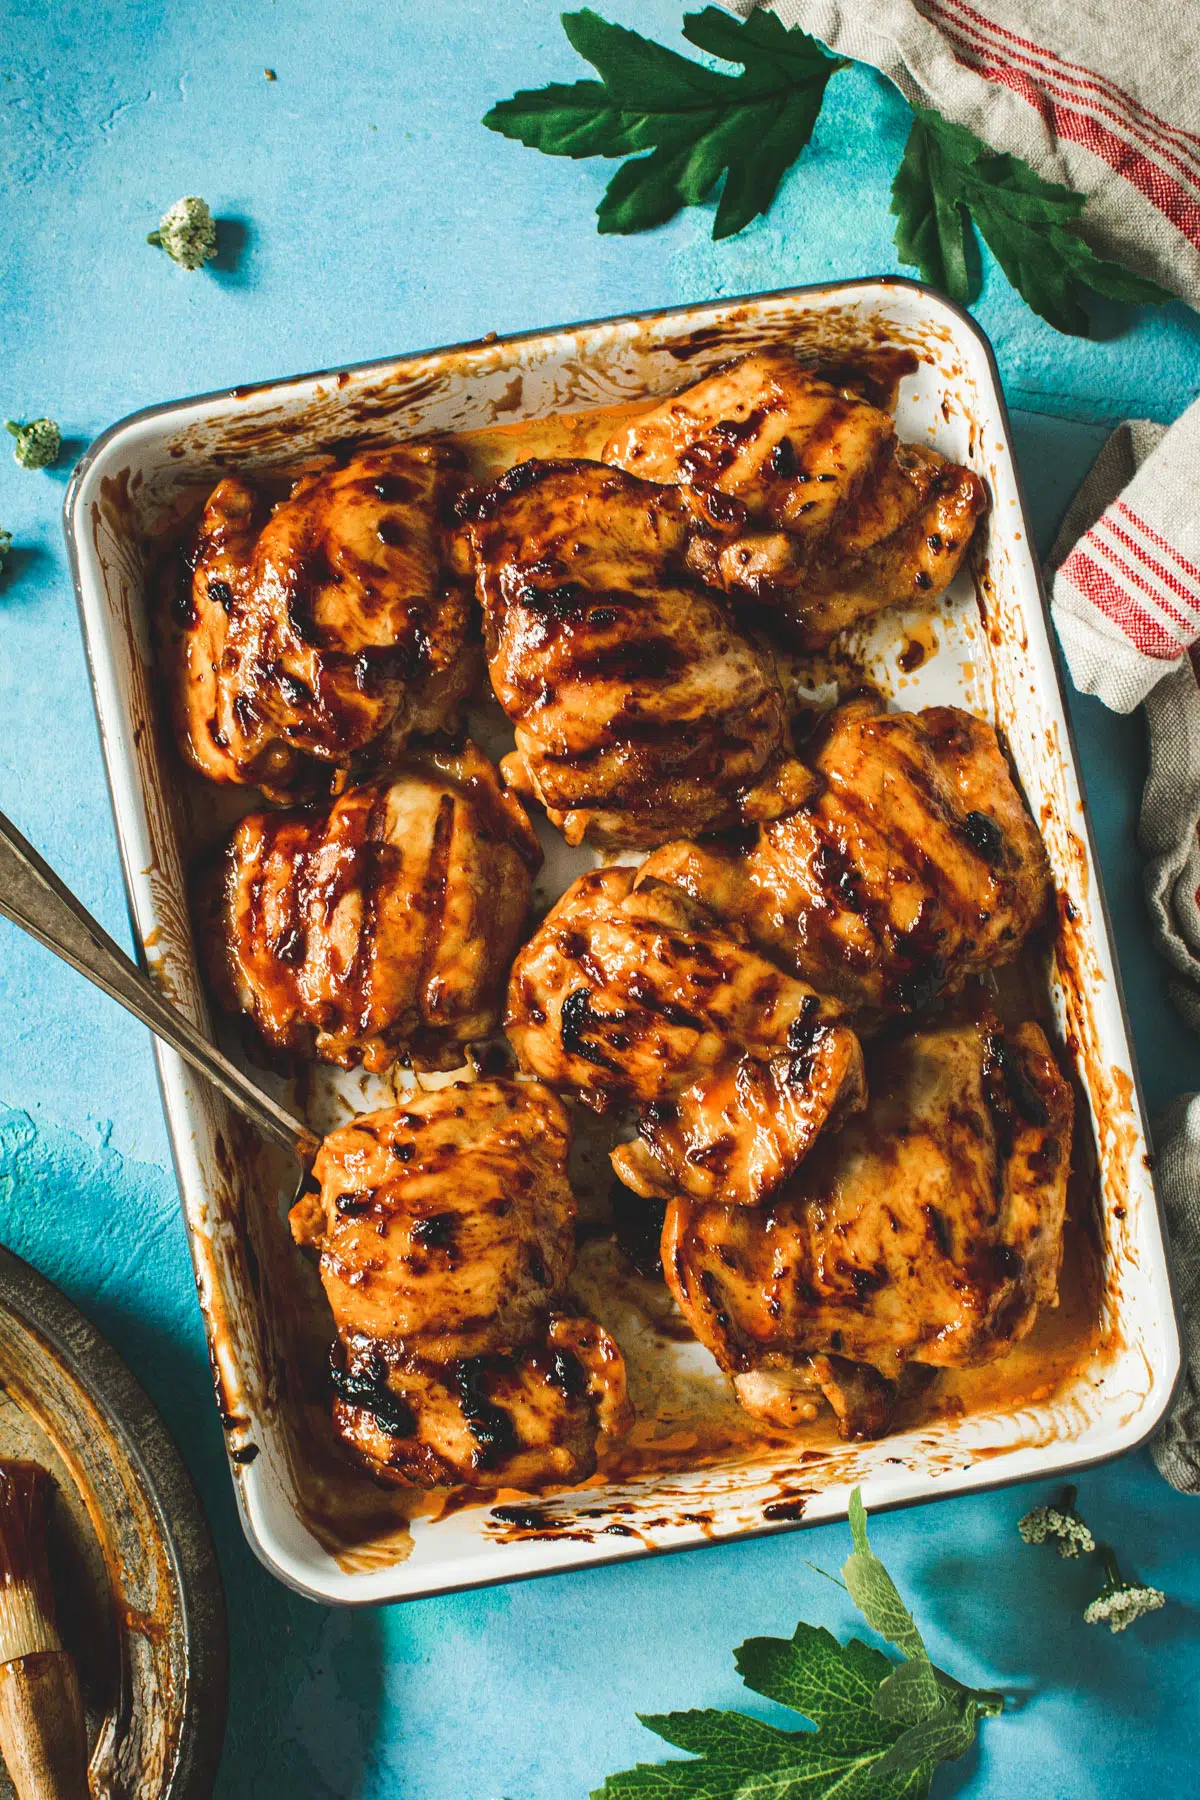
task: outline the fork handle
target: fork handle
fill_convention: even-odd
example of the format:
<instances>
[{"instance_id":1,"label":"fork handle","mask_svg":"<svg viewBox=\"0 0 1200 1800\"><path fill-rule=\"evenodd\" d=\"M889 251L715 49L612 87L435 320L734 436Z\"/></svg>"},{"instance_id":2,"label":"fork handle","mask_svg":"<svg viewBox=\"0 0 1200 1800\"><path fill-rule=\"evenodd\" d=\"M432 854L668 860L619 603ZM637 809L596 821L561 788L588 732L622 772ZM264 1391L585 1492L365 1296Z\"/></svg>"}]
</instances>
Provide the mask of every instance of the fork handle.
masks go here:
<instances>
[{"instance_id":1,"label":"fork handle","mask_svg":"<svg viewBox=\"0 0 1200 1800\"><path fill-rule=\"evenodd\" d=\"M308 1126L258 1088L180 1012L101 927L10 821L0 812L0 912L117 1001L201 1073L268 1137L298 1156L307 1169L321 1142Z\"/></svg>"}]
</instances>

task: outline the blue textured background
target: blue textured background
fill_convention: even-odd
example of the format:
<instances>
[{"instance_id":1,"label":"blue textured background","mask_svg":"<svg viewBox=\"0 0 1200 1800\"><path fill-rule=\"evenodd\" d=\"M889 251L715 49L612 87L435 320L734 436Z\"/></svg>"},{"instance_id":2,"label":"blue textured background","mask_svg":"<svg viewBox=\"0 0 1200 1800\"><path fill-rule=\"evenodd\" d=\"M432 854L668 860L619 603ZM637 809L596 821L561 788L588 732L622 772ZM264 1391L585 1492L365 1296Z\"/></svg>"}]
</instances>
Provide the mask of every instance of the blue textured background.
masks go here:
<instances>
[{"instance_id":1,"label":"blue textured background","mask_svg":"<svg viewBox=\"0 0 1200 1800\"><path fill-rule=\"evenodd\" d=\"M0 414L56 416L71 440L61 471L30 476L0 453L0 521L18 540L0 587L0 801L111 930L128 941L115 845L58 517L70 455L122 413L179 394L562 320L895 268L886 189L907 129L906 108L878 78L857 70L837 76L813 144L768 217L725 246L713 246L703 210L638 239L599 238L590 219L606 167L546 160L479 129L479 116L515 88L582 73L545 1L295 0L220 8L199 0L0 1ZM744 1635L789 1631L797 1615L848 1627L849 1607L806 1563L840 1564L846 1535L836 1528L362 1614L333 1614L287 1594L260 1570L241 1540L222 1452L147 1040L142 1031L39 949L0 929L0 1237L64 1286L123 1351L163 1409L201 1486L220 1550L231 1614L233 1691L221 1795L482 1800L580 1800L605 1773L656 1752L633 1712L743 1699L728 1652ZM1019 1704L937 1790L1082 1800L1195 1789L1200 1508L1171 1494L1141 1454L1082 1478L1086 1513L1172 1605L1118 1640L1080 1622L1091 1573L1022 1548L1012 1529L1029 1491L952 1502L878 1520L875 1539L916 1604L935 1658L1013 1694ZM1042 547L1110 422L1131 413L1171 420L1200 386L1200 322L1179 305L1135 317L1107 312L1096 342L1065 340L1033 318L991 267L977 314L997 344ZM1145 928L1134 827L1144 754L1141 727L1080 701L1075 708L1150 1104L1200 1084L1200 1051L1171 1013ZM142 242L169 201L201 191L225 224L219 265L187 276ZM610 0L601 10L674 42L681 8L669 0Z\"/></svg>"}]
</instances>

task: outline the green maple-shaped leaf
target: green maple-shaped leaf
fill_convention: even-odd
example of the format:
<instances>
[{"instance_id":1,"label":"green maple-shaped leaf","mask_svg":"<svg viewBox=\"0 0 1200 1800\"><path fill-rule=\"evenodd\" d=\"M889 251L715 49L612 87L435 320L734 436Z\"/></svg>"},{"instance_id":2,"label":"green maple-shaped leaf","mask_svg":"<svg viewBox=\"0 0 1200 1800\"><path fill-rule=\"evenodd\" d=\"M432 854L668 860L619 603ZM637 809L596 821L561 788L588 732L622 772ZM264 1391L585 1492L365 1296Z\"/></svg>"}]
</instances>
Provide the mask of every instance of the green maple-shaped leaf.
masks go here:
<instances>
[{"instance_id":1,"label":"green maple-shaped leaf","mask_svg":"<svg viewBox=\"0 0 1200 1800\"><path fill-rule=\"evenodd\" d=\"M574 157L630 157L613 176L597 211L601 232L629 233L660 224L686 206L704 202L725 177L712 235L719 239L733 235L769 206L782 176L811 138L830 75L844 65L798 28L785 28L774 14L758 11L741 21L713 6L684 17L684 36L696 47L724 61L743 65L737 76L711 69L586 10L561 15L572 46L596 69L600 78L523 91L492 108L482 121L489 128L546 153Z\"/></svg>"},{"instance_id":2,"label":"green maple-shaped leaf","mask_svg":"<svg viewBox=\"0 0 1200 1800\"><path fill-rule=\"evenodd\" d=\"M936 1764L961 1757L974 1739L977 1718L1000 1711L1003 1698L966 1688L930 1663L920 1634L893 1581L867 1541L865 1512L857 1488L849 1503L854 1549L843 1570L848 1590L870 1624L906 1653L900 1665L855 1638L841 1646L829 1631L801 1622L791 1639L749 1639L734 1654L746 1686L809 1720L812 1728L789 1732L742 1714L709 1709L639 1717L648 1729L695 1760L642 1765L609 1777L591 1800L925 1800Z\"/></svg>"},{"instance_id":3,"label":"green maple-shaped leaf","mask_svg":"<svg viewBox=\"0 0 1200 1800\"><path fill-rule=\"evenodd\" d=\"M792 1640L763 1638L748 1640L734 1655L747 1686L809 1718L818 1729L788 1732L738 1713L709 1710L639 1716L643 1724L666 1742L700 1760L646 1765L610 1777L592 1800L751 1800L921 1800L927 1792L935 1756L914 1766L903 1753L885 1770L884 1761L906 1736L905 1728L883 1719L874 1708L874 1697L893 1666L881 1653L852 1638L844 1647L828 1631L801 1623Z\"/></svg>"},{"instance_id":4,"label":"green maple-shaped leaf","mask_svg":"<svg viewBox=\"0 0 1200 1800\"><path fill-rule=\"evenodd\" d=\"M1099 256L1077 230L1086 196L1044 179L1018 157L993 151L964 127L942 119L935 111L915 106L913 126L892 189L892 210L898 217L895 241L901 261L918 267L923 277L964 305L978 297L979 277L971 252L969 219L990 247L1008 278L1035 312L1063 333L1086 335L1089 320L1076 294L1080 287L1119 301L1160 303L1172 297L1155 283Z\"/></svg>"},{"instance_id":5,"label":"green maple-shaped leaf","mask_svg":"<svg viewBox=\"0 0 1200 1800\"><path fill-rule=\"evenodd\" d=\"M751 1638L734 1652L735 1663L748 1688L805 1716L817 1726L825 1749L835 1751L888 1748L898 1733L874 1711L874 1697L893 1666L883 1654L854 1638L842 1647L828 1630L800 1622L791 1639Z\"/></svg>"}]
</instances>

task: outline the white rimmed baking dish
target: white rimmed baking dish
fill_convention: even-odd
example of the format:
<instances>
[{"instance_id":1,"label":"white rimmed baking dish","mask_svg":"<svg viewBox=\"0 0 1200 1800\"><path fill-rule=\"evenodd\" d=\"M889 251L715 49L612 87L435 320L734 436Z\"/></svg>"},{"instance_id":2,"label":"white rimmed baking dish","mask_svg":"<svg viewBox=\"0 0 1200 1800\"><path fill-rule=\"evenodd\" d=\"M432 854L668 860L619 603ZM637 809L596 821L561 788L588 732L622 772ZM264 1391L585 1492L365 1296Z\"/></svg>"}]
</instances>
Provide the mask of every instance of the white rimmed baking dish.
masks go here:
<instances>
[{"instance_id":1,"label":"white rimmed baking dish","mask_svg":"<svg viewBox=\"0 0 1200 1800\"><path fill-rule=\"evenodd\" d=\"M998 723L1048 847L1060 903L1051 985L1054 1016L1082 1095L1076 1134L1094 1143L1094 1221L1102 1266L1098 1345L1066 1379L1018 1403L999 1401L867 1444L779 1451L564 1493L502 1528L487 1506L470 1506L398 1531L366 1477L340 1475L311 1437L320 1395L295 1370L330 1331L311 1276L292 1250L278 1211L293 1173L276 1162L172 1051L157 1047L161 1085L239 1503L250 1543L275 1574L307 1594L335 1602L374 1602L507 1579L838 1517L856 1481L873 1508L1061 1472L1132 1448L1162 1417L1179 1367L1179 1348L1128 1030L1077 768L993 356L970 317L916 282L880 279L808 288L488 341L149 408L112 427L79 463L66 498L66 526L136 937L164 988L199 1023L209 1020L194 956L185 885L185 809L179 766L158 722L148 612L149 543L194 487L234 468L270 469L341 442L540 418L670 392L709 366L767 342L833 357L881 344L912 348L921 366L901 387L901 436L932 443L985 477L994 503L965 570L936 611L936 631L888 614L858 644L862 663L904 705L962 703ZM691 1381L713 1380L706 1353L688 1344L655 1349ZM897 635L910 627L937 649L907 675L897 671ZM352 1513L344 1539L328 1527L339 1506ZM552 858L552 891L578 868Z\"/></svg>"}]
</instances>

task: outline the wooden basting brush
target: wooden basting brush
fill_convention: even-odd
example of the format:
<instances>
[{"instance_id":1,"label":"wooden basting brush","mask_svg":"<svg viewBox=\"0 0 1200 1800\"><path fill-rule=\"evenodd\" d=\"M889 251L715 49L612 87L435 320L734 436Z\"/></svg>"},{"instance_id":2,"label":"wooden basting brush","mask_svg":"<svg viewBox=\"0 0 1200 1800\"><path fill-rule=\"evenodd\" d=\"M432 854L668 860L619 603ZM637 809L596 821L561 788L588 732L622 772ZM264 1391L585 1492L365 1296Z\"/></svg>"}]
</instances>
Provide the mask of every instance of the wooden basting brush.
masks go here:
<instances>
[{"instance_id":1,"label":"wooden basting brush","mask_svg":"<svg viewBox=\"0 0 1200 1800\"><path fill-rule=\"evenodd\" d=\"M20 1800L88 1800L87 1744L78 1677L56 1629L46 1550L46 1519L50 1482L45 1470L33 1462L0 1459L0 1751Z\"/></svg>"}]
</instances>

